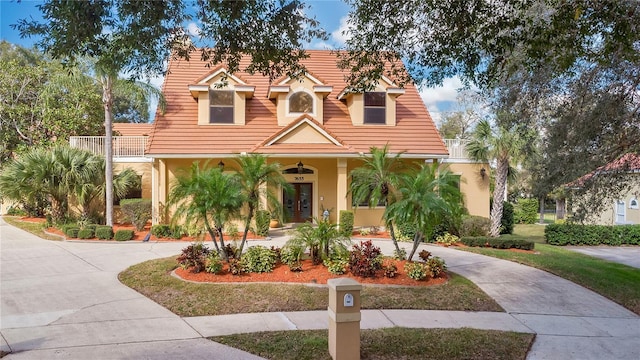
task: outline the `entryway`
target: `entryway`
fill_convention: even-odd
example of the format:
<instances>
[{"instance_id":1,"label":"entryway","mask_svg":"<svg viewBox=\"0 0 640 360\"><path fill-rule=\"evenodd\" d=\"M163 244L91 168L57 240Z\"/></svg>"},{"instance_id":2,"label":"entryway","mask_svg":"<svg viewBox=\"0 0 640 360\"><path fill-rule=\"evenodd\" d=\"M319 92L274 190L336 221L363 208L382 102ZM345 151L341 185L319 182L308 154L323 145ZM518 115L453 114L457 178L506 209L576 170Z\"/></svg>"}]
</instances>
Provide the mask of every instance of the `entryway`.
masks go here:
<instances>
[{"instance_id":1,"label":"entryway","mask_svg":"<svg viewBox=\"0 0 640 360\"><path fill-rule=\"evenodd\" d=\"M290 183L293 190L289 193L283 190L282 198L283 198L284 217L286 222L292 222L296 223L309 221L312 219L313 199L312 189L313 189L312 183Z\"/></svg>"}]
</instances>

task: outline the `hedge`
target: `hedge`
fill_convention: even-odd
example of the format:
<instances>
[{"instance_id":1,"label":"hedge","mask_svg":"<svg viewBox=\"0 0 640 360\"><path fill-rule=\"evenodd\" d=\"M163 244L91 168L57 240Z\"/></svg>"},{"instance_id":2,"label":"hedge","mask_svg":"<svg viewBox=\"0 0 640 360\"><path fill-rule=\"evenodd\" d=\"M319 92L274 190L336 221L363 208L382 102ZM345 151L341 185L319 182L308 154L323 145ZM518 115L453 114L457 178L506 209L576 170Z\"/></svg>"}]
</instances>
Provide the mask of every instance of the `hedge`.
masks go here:
<instances>
[{"instance_id":1,"label":"hedge","mask_svg":"<svg viewBox=\"0 0 640 360\"><path fill-rule=\"evenodd\" d=\"M269 234L270 213L266 210L257 210L255 219L256 225L256 234L259 236L268 236Z\"/></svg>"},{"instance_id":2,"label":"hedge","mask_svg":"<svg viewBox=\"0 0 640 360\"><path fill-rule=\"evenodd\" d=\"M137 231L143 230L147 222L151 219L152 213L152 203L150 199L143 199L137 198L135 199L124 199L120 201L120 207L123 214L124 214L128 221L132 223L135 227Z\"/></svg>"},{"instance_id":3,"label":"hedge","mask_svg":"<svg viewBox=\"0 0 640 360\"><path fill-rule=\"evenodd\" d=\"M354 215L353 211L345 210L341 210L339 214L340 220L340 231L341 235L347 238L351 238L353 232L354 220Z\"/></svg>"},{"instance_id":4,"label":"hedge","mask_svg":"<svg viewBox=\"0 0 640 360\"><path fill-rule=\"evenodd\" d=\"M640 225L622 225L618 226L596 225L564 224L550 224L545 227L545 238L547 242L552 245L611 245L616 246L624 244L631 245L640 245Z\"/></svg>"},{"instance_id":5,"label":"hedge","mask_svg":"<svg viewBox=\"0 0 640 360\"><path fill-rule=\"evenodd\" d=\"M77 238L80 230L80 228L76 226L65 226L63 229L64 232L67 237L72 238Z\"/></svg>"},{"instance_id":6,"label":"hedge","mask_svg":"<svg viewBox=\"0 0 640 360\"><path fill-rule=\"evenodd\" d=\"M94 230L91 228L83 228L77 233L77 237L80 239L90 239L94 237Z\"/></svg>"},{"instance_id":7,"label":"hedge","mask_svg":"<svg viewBox=\"0 0 640 360\"><path fill-rule=\"evenodd\" d=\"M114 238L114 240L119 241L127 241L132 239L134 235L134 230L122 229L115 231Z\"/></svg>"},{"instance_id":8,"label":"hedge","mask_svg":"<svg viewBox=\"0 0 640 360\"><path fill-rule=\"evenodd\" d=\"M114 234L113 232L113 228L110 226L97 226L95 232L95 234L98 239L105 240L109 240L113 239Z\"/></svg>"},{"instance_id":9,"label":"hedge","mask_svg":"<svg viewBox=\"0 0 640 360\"><path fill-rule=\"evenodd\" d=\"M461 242L466 245L472 247L490 247L500 249L508 249L512 248L526 250L533 250L535 244L532 242L527 240L514 238L510 238L506 239L502 238L482 237L465 237L460 239Z\"/></svg>"},{"instance_id":10,"label":"hedge","mask_svg":"<svg viewBox=\"0 0 640 360\"><path fill-rule=\"evenodd\" d=\"M514 207L514 219L515 223L520 224L533 224L537 221L538 217L539 203L537 199L521 199L523 198L517 200L517 202Z\"/></svg>"}]
</instances>

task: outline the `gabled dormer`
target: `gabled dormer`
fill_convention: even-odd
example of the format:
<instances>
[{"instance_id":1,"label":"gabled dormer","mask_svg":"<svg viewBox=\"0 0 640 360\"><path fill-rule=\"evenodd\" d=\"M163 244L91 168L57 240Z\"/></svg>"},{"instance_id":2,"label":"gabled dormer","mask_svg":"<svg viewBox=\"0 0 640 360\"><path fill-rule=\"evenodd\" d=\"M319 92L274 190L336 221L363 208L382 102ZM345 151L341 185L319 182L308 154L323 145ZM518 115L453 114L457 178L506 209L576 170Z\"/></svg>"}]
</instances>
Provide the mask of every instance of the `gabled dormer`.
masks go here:
<instances>
[{"instance_id":1,"label":"gabled dormer","mask_svg":"<svg viewBox=\"0 0 640 360\"><path fill-rule=\"evenodd\" d=\"M275 101L277 112L277 120L279 126L285 126L301 116L306 114L312 117L322 124L323 120L324 107L323 100L332 92L332 86L325 85L324 82L317 77L309 73L305 73L300 79L294 79L287 77L278 81L273 85L269 87L268 97Z\"/></svg>"},{"instance_id":2,"label":"gabled dormer","mask_svg":"<svg viewBox=\"0 0 640 360\"><path fill-rule=\"evenodd\" d=\"M338 95L338 99L346 102L353 126L375 125L380 126L396 126L396 98L405 93L404 89L397 86L389 79L383 76L376 84L375 88L368 92L357 92L346 88Z\"/></svg>"},{"instance_id":3,"label":"gabled dormer","mask_svg":"<svg viewBox=\"0 0 640 360\"><path fill-rule=\"evenodd\" d=\"M246 115L246 100L252 98L256 87L249 85L240 78L232 74L228 73L224 67L218 66L207 74L195 81L195 83L188 86L189 90L198 103L198 125L244 125Z\"/></svg>"}]
</instances>

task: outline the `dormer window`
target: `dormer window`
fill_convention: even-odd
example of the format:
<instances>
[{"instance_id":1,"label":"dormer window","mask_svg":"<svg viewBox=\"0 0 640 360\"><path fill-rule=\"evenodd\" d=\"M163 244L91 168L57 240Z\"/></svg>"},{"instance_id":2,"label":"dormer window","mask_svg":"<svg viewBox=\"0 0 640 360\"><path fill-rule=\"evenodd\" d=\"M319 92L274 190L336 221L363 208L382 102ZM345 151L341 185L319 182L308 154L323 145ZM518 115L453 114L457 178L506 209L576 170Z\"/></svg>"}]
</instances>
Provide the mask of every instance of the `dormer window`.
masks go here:
<instances>
[{"instance_id":1,"label":"dormer window","mask_svg":"<svg viewBox=\"0 0 640 360\"><path fill-rule=\"evenodd\" d=\"M364 115L363 124L386 124L386 92L365 92L364 95Z\"/></svg>"},{"instance_id":2,"label":"dormer window","mask_svg":"<svg viewBox=\"0 0 640 360\"><path fill-rule=\"evenodd\" d=\"M302 91L299 91L292 94L289 98L289 113L307 113L311 114L314 113L314 101L312 96L306 92Z\"/></svg>"},{"instance_id":3,"label":"dormer window","mask_svg":"<svg viewBox=\"0 0 640 360\"><path fill-rule=\"evenodd\" d=\"M209 123L214 124L234 124L234 91L226 90L220 90L210 89L209 92L210 107L209 118Z\"/></svg>"}]
</instances>

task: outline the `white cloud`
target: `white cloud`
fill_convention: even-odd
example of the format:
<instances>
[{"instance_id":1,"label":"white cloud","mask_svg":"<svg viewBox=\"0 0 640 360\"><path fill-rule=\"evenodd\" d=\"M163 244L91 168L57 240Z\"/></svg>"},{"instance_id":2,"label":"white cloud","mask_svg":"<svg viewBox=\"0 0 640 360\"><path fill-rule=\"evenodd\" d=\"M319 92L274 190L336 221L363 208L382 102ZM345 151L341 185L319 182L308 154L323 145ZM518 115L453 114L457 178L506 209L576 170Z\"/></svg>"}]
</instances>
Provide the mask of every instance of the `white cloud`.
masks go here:
<instances>
[{"instance_id":1,"label":"white cloud","mask_svg":"<svg viewBox=\"0 0 640 360\"><path fill-rule=\"evenodd\" d=\"M334 48L334 46L324 41L320 41L310 44L309 49L320 50L333 50Z\"/></svg>"},{"instance_id":2,"label":"white cloud","mask_svg":"<svg viewBox=\"0 0 640 360\"><path fill-rule=\"evenodd\" d=\"M459 77L454 77L445 79L442 86L421 89L420 94L423 100L427 105L445 101L456 101L458 94L458 90L464 86L461 81Z\"/></svg>"},{"instance_id":3,"label":"white cloud","mask_svg":"<svg viewBox=\"0 0 640 360\"><path fill-rule=\"evenodd\" d=\"M342 33L348 29L350 25L348 21L349 20L348 16L345 16L340 19L340 26L335 30L331 33L331 38L335 43L337 46L341 46L345 44L346 42L350 37L350 36Z\"/></svg>"},{"instance_id":4,"label":"white cloud","mask_svg":"<svg viewBox=\"0 0 640 360\"><path fill-rule=\"evenodd\" d=\"M200 35L200 29L195 22L190 22L187 26L186 32L191 36L192 36L196 37Z\"/></svg>"}]
</instances>

